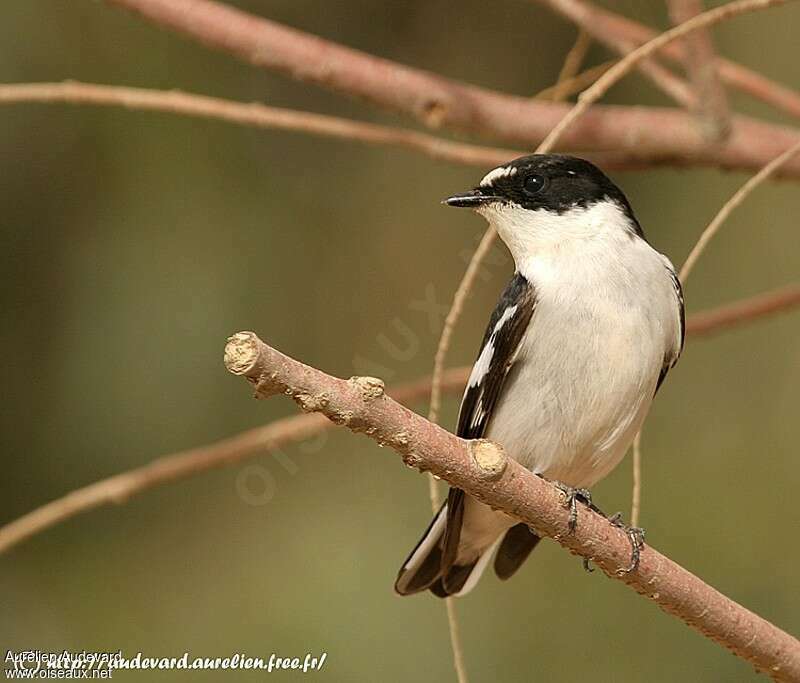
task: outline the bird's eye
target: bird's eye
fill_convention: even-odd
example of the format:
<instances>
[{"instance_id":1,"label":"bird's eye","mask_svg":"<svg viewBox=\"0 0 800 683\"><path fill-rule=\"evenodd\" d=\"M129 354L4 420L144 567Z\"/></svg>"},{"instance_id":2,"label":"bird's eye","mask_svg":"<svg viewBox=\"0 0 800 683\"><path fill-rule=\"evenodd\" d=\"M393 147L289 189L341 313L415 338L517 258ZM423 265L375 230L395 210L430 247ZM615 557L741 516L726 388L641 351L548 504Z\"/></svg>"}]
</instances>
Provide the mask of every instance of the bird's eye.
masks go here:
<instances>
[{"instance_id":1,"label":"bird's eye","mask_svg":"<svg viewBox=\"0 0 800 683\"><path fill-rule=\"evenodd\" d=\"M530 195L540 192L545 186L546 180L543 176L534 174L527 177L524 181L523 187L525 192Z\"/></svg>"}]
</instances>

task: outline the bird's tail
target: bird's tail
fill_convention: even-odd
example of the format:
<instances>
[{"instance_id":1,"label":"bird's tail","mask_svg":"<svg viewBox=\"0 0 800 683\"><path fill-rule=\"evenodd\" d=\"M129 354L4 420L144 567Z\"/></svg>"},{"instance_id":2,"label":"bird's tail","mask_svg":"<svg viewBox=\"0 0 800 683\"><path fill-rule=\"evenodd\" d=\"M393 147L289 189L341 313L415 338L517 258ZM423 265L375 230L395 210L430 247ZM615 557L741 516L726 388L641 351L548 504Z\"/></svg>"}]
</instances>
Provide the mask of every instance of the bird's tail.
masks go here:
<instances>
[{"instance_id":1,"label":"bird's tail","mask_svg":"<svg viewBox=\"0 0 800 683\"><path fill-rule=\"evenodd\" d=\"M476 547L474 536L468 533L462 539L465 506L470 502L472 516L479 503L464 496L463 492L452 488L448 500L434 517L424 534L399 571L394 590L400 595L408 595L427 590L440 597L461 596L473 589L497 550L495 561L495 571L502 580L510 577L524 561L539 539L524 524L512 525L501 521L493 534L481 534L481 541ZM465 554L464 545L470 546L470 552ZM493 515L501 514L486 508Z\"/></svg>"}]
</instances>

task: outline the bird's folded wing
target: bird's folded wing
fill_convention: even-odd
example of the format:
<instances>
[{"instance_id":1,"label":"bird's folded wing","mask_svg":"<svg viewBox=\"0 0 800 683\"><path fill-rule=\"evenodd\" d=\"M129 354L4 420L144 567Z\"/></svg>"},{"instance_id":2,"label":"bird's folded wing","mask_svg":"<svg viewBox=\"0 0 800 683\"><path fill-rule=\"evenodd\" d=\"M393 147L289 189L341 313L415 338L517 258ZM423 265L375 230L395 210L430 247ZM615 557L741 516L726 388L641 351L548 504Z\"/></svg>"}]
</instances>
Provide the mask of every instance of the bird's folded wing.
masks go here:
<instances>
[{"instance_id":1,"label":"bird's folded wing","mask_svg":"<svg viewBox=\"0 0 800 683\"><path fill-rule=\"evenodd\" d=\"M534 288L521 274L515 273L502 295L492 315L484 337L478 357L473 367L462 401L458 418L457 435L470 440L483 437L503 388L504 383L516 357L519 345L530 323L535 308L536 300Z\"/></svg>"}]
</instances>

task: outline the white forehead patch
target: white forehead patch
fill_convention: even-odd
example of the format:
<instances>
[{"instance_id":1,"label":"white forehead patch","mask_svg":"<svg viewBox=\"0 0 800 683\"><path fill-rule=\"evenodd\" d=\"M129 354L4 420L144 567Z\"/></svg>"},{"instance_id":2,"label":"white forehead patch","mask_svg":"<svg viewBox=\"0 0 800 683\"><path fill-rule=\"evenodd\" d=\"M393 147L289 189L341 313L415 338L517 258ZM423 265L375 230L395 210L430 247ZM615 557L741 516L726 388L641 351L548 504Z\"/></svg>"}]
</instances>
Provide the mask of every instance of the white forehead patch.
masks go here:
<instances>
[{"instance_id":1,"label":"white forehead patch","mask_svg":"<svg viewBox=\"0 0 800 683\"><path fill-rule=\"evenodd\" d=\"M481 180L479 185L482 187L492 186L495 181L501 178L512 177L517 174L517 167L507 166L503 166L494 169L485 175L483 179Z\"/></svg>"}]
</instances>

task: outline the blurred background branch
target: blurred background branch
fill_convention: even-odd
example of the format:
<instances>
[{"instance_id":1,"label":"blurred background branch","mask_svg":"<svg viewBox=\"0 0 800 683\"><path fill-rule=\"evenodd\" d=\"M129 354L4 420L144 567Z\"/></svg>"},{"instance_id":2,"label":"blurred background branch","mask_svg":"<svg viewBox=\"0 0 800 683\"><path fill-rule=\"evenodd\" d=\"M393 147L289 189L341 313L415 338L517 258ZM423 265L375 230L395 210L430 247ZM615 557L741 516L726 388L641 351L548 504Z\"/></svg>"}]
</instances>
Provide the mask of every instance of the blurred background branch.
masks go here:
<instances>
[{"instance_id":1,"label":"blurred background branch","mask_svg":"<svg viewBox=\"0 0 800 683\"><path fill-rule=\"evenodd\" d=\"M412 116L430 127L449 127L531 146L541 143L570 109L563 104L509 95L463 83L358 51L209 0L106 0L111 4L132 10L153 23L192 38L211 48L222 50L256 66L275 71ZM561 137L558 148L588 153L614 151L616 163L694 165L757 170L794 141L792 130L739 115L732 118L731 137L722 145L709 147L694 125L693 117L675 109L652 107L595 106ZM800 162L784 166L784 175L800 178ZM785 1L774 0L765 6Z\"/></svg>"},{"instance_id":2,"label":"blurred background branch","mask_svg":"<svg viewBox=\"0 0 800 683\"><path fill-rule=\"evenodd\" d=\"M137 88L75 82L35 83L0 84L0 104L43 103L65 103L102 106L115 106L138 110L158 111L181 115L219 120L237 124L262 128L286 130L371 144L393 146L420 152L430 157L455 163L484 167L494 165L523 152L516 150L486 147L447 140L423 133L398 127L381 125L308 112L269 106L259 103L241 103L219 98L176 91L161 91Z\"/></svg>"}]
</instances>

